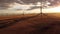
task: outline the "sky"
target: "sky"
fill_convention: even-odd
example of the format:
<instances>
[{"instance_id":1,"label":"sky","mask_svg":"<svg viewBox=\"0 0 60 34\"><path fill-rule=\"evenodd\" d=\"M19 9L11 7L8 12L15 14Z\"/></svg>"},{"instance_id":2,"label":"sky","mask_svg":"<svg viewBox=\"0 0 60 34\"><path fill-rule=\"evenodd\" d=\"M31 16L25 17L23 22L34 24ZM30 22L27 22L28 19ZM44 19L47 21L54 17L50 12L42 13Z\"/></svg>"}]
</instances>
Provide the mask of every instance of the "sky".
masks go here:
<instances>
[{"instance_id":1,"label":"sky","mask_svg":"<svg viewBox=\"0 0 60 34\"><path fill-rule=\"evenodd\" d=\"M11 10L0 10L0 14L4 14L5 13L7 14L7 13L12 13L13 14L13 13L17 13L20 14L22 12L23 13L23 11L25 11L25 13L34 13L35 11L36 13L40 13L40 6L41 6L41 3L40 2L41 2L41 0L35 0L35 1L34 0L0 0L0 9L13 9L12 11ZM44 0L43 0L44 2L43 2L44 7L48 7L48 8L43 9L43 11L44 13L54 13L55 12L56 13L57 11L60 12L60 6L58 7L53 8L53 6L57 6L60 5L60 0L48 0L48 2ZM49 6L52 6L52 8L49 8ZM20 9L24 9L21 12ZM26 9L28 9L27 12ZM18 11L15 11L18 10ZM28 11L28 10L30 10ZM10 11L8 12L8 11ZM54 11L52 12L52 11ZM46 2L47 2L47 3ZM35 6L36 5L36 6ZM36 8L36 9L35 9ZM57 9L57 10L56 10ZM13 11L14 10L14 11Z\"/></svg>"},{"instance_id":2,"label":"sky","mask_svg":"<svg viewBox=\"0 0 60 34\"><path fill-rule=\"evenodd\" d=\"M12 4L18 5L19 4L31 4L29 3L36 4L37 2L41 2L41 0L6 0L0 0L0 9L7 9L12 7L15 6ZM58 5L60 0L47 0L48 1L52 4L49 5L56 5L58 2ZM43 1L45 2L46 0L42 0ZM15 7L19 8L17 6ZM15 4L16 3L18 4ZM28 5L28 6L29 6L30 5ZM20 6L19 5L19 7L20 7ZM13 5L13 6L12 6L12 5Z\"/></svg>"},{"instance_id":3,"label":"sky","mask_svg":"<svg viewBox=\"0 0 60 34\"><path fill-rule=\"evenodd\" d=\"M29 10L30 9L31 10L35 8L38 9L36 8L40 8L41 4L41 0L0 0L0 9L12 9L16 10L16 9L20 10L21 9L25 9L23 10L28 9ZM43 7L48 7L49 9L49 6L53 6L51 7L56 6L60 5L60 0L42 0L43 4Z\"/></svg>"}]
</instances>

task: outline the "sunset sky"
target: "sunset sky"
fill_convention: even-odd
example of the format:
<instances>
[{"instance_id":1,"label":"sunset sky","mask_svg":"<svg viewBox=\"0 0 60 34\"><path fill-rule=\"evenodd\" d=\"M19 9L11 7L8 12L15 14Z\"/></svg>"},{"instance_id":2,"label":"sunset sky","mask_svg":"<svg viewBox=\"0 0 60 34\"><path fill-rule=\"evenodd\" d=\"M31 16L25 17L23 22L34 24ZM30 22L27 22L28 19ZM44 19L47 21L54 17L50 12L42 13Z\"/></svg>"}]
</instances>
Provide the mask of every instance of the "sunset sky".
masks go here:
<instances>
[{"instance_id":1,"label":"sunset sky","mask_svg":"<svg viewBox=\"0 0 60 34\"><path fill-rule=\"evenodd\" d=\"M25 11L25 13L40 13L40 9L41 9L40 7L41 7L41 2L42 2L42 7L43 9L42 10L43 13L60 13L60 2L59 2L60 0L0 0L0 13L3 13L4 12L4 13L20 13L22 12ZM2 10L3 9L3 10ZM3 12L2 11L3 11Z\"/></svg>"}]
</instances>

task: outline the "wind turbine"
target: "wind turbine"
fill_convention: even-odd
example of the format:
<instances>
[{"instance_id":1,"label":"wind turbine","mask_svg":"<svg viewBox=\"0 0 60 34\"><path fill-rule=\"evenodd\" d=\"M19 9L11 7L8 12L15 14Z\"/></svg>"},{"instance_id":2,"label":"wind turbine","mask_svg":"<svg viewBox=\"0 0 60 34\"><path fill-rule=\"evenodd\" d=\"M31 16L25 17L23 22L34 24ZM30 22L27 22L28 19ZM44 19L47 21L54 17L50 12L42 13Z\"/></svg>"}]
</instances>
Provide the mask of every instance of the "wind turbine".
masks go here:
<instances>
[{"instance_id":1,"label":"wind turbine","mask_svg":"<svg viewBox=\"0 0 60 34\"><path fill-rule=\"evenodd\" d=\"M43 8L42 4L42 0L41 1L40 12L42 18L42 6Z\"/></svg>"},{"instance_id":2,"label":"wind turbine","mask_svg":"<svg viewBox=\"0 0 60 34\"><path fill-rule=\"evenodd\" d=\"M40 12L41 16L46 14L43 14L43 11L42 11L45 6L46 5L47 5L46 8L48 5L46 3L47 0L41 0Z\"/></svg>"}]
</instances>

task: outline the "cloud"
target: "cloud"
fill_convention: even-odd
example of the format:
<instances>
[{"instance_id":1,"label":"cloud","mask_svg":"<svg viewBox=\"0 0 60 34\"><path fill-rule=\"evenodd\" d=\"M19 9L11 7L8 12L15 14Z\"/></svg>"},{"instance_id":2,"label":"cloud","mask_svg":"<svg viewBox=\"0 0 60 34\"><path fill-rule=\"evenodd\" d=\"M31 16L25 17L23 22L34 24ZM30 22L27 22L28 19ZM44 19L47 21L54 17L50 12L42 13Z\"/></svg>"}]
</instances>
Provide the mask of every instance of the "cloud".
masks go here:
<instances>
[{"instance_id":1,"label":"cloud","mask_svg":"<svg viewBox=\"0 0 60 34\"><path fill-rule=\"evenodd\" d=\"M9 5L15 2L15 0L0 0L0 9L6 9L10 7Z\"/></svg>"},{"instance_id":2,"label":"cloud","mask_svg":"<svg viewBox=\"0 0 60 34\"><path fill-rule=\"evenodd\" d=\"M23 4L27 4L31 3L34 4L38 2L41 2L41 0L0 0L0 9L6 9L10 7L10 4L12 4L16 2L16 3ZM50 0L46 0L50 2L51 2L51 6L57 4L58 1L59 3L60 0L52 0L54 1ZM43 0L42 0L42 1L46 2Z\"/></svg>"},{"instance_id":3,"label":"cloud","mask_svg":"<svg viewBox=\"0 0 60 34\"><path fill-rule=\"evenodd\" d=\"M0 0L0 9L6 9L10 7L10 4L16 3L23 4L35 3L37 0L32 0L34 1L30 0Z\"/></svg>"}]
</instances>

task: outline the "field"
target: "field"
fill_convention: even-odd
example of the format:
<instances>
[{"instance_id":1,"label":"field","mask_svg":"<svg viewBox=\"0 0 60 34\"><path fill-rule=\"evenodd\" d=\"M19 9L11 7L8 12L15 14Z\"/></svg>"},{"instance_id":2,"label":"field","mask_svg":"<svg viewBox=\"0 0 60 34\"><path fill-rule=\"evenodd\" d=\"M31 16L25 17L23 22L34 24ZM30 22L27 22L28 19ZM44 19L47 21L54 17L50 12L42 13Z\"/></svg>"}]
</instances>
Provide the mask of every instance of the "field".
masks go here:
<instances>
[{"instance_id":1,"label":"field","mask_svg":"<svg viewBox=\"0 0 60 34\"><path fill-rule=\"evenodd\" d=\"M46 13L42 14L31 14L19 15L5 16L0 16L0 34L60 34L60 13Z\"/></svg>"}]
</instances>

